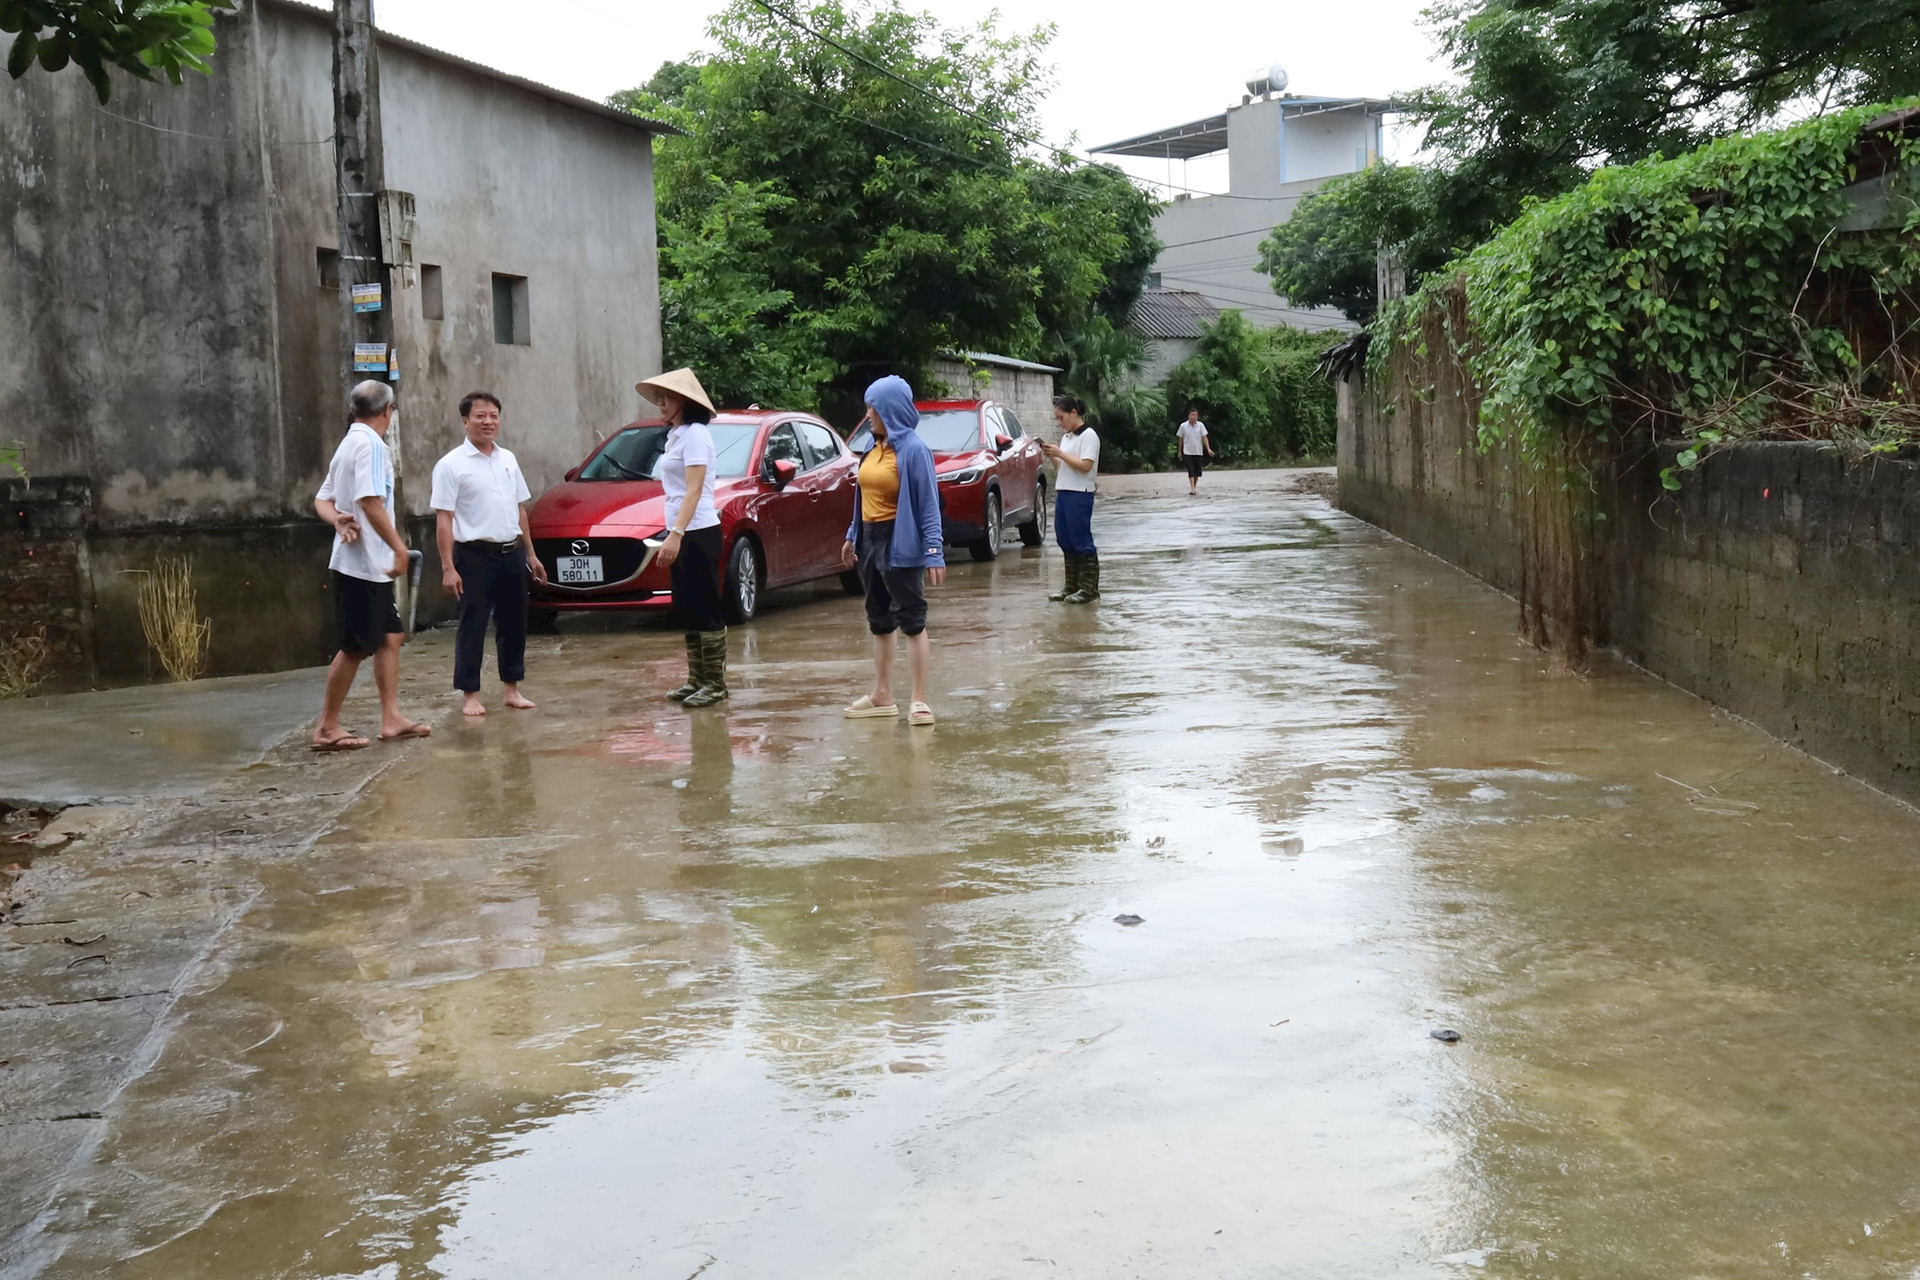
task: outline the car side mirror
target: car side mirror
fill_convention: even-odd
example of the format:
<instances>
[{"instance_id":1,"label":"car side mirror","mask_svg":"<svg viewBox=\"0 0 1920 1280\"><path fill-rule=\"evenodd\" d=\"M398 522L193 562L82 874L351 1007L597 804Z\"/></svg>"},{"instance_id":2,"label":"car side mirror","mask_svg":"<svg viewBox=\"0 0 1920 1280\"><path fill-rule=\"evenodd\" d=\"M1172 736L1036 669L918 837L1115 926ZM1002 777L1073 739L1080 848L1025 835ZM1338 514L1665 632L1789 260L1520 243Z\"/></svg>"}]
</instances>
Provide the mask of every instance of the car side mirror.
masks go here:
<instances>
[{"instance_id":1,"label":"car side mirror","mask_svg":"<svg viewBox=\"0 0 1920 1280\"><path fill-rule=\"evenodd\" d=\"M580 474L581 469L578 465L567 470L564 475L564 481L571 482L577 480Z\"/></svg>"},{"instance_id":2,"label":"car side mirror","mask_svg":"<svg viewBox=\"0 0 1920 1280\"><path fill-rule=\"evenodd\" d=\"M999 452L1003 453L1012 447L1014 442L1012 438L1005 434L999 434L994 437L994 441L996 448Z\"/></svg>"},{"instance_id":3,"label":"car side mirror","mask_svg":"<svg viewBox=\"0 0 1920 1280\"><path fill-rule=\"evenodd\" d=\"M769 470L769 479L776 487L783 488L794 479L799 470L798 464L790 459L780 459L771 463Z\"/></svg>"}]
</instances>

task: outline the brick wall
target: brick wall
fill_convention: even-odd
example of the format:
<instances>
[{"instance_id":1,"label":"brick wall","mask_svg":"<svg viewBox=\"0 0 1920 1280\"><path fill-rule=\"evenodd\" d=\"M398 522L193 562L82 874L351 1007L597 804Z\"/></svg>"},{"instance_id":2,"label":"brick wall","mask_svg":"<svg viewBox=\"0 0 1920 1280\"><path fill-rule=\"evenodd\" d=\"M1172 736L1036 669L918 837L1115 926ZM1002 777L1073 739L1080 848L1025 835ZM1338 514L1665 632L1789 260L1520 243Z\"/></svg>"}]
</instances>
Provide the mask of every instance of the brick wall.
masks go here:
<instances>
[{"instance_id":1,"label":"brick wall","mask_svg":"<svg viewBox=\"0 0 1920 1280\"><path fill-rule=\"evenodd\" d=\"M55 684L85 684L91 675L91 595L87 535L91 503L90 485L84 477L7 478L0 481L3 521L0 525L0 644L27 630L44 627L51 651L49 677Z\"/></svg>"},{"instance_id":2,"label":"brick wall","mask_svg":"<svg viewBox=\"0 0 1920 1280\"><path fill-rule=\"evenodd\" d=\"M1593 476L1592 510L1601 516L1580 546L1597 622L1595 639L1652 672L1909 801L1920 802L1920 464L1886 460L1852 466L1835 450L1812 444L1755 443L1710 457L1677 494L1665 493L1657 476L1668 455L1646 454L1613 462ZM1523 514L1539 475L1511 450L1480 451L1474 442L1472 400L1443 381L1432 398L1379 395L1359 382L1340 387L1339 500L1342 508L1442 557L1509 593L1521 593L1529 570L1529 536Z\"/></svg>"}]
</instances>

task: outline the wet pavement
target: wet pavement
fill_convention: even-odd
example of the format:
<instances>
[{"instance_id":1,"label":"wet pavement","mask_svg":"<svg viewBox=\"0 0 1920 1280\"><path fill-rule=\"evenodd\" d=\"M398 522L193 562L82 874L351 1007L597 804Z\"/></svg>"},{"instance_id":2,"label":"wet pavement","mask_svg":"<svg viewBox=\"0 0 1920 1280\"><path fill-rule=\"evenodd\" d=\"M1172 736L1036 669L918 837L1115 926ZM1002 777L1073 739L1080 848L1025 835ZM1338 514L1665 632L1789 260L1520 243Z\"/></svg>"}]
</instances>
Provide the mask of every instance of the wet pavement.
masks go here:
<instances>
[{"instance_id":1,"label":"wet pavement","mask_svg":"<svg viewBox=\"0 0 1920 1280\"><path fill-rule=\"evenodd\" d=\"M171 938L180 950L136 1040L84 1106L42 1069L0 1119L0 1158L79 1125L86 1140L60 1148L0 1275L63 1277L1231 1277L1888 1277L1920 1268L1920 816L1631 668L1567 675L1515 640L1513 603L1266 473L1209 476L1197 501L1178 476L1108 482L1096 522L1109 597L1091 609L1047 604L1054 552L958 566L933 602L936 729L839 717L868 672L859 604L827 589L790 593L736 639L732 706L689 715L657 699L679 676L672 632L571 622L536 644L528 687L540 711L441 727L430 742L315 760L292 747L51 872L36 863L5 946L65 960L93 902L176 921L123 960L31 970L32 1008L0 1000L0 1034L135 1003L54 1004L58 982L103 982ZM410 707L444 677L444 636L409 647Z\"/></svg>"}]
</instances>

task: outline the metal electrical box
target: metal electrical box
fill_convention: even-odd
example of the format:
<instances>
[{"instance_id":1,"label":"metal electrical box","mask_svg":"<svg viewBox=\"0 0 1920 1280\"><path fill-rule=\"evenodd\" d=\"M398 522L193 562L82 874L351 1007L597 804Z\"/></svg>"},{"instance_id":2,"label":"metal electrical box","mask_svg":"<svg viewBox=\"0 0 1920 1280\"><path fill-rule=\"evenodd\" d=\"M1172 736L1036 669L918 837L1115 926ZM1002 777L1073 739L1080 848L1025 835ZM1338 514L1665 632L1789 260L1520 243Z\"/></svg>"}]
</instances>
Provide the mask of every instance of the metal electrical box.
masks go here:
<instances>
[{"instance_id":1,"label":"metal electrical box","mask_svg":"<svg viewBox=\"0 0 1920 1280\"><path fill-rule=\"evenodd\" d=\"M382 241L382 257L388 268L405 268L409 270L414 266L413 242L416 231L415 196L411 193L394 190L383 190L378 193L379 217Z\"/></svg>"}]
</instances>

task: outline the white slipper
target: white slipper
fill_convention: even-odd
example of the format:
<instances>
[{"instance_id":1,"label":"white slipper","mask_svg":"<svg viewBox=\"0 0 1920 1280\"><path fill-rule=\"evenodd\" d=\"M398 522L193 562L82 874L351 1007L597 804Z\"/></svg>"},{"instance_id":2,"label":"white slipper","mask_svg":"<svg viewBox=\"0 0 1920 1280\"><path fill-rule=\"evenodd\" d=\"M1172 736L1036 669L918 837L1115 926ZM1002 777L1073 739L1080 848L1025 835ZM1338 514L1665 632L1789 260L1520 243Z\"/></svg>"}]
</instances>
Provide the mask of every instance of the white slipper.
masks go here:
<instances>
[{"instance_id":1,"label":"white slipper","mask_svg":"<svg viewBox=\"0 0 1920 1280\"><path fill-rule=\"evenodd\" d=\"M845 718L891 718L898 717L899 711L897 704L877 706L873 703L870 696L863 696L844 710Z\"/></svg>"},{"instance_id":2,"label":"white slipper","mask_svg":"<svg viewBox=\"0 0 1920 1280\"><path fill-rule=\"evenodd\" d=\"M912 726L933 726L936 722L935 717L929 705L923 702L912 702L910 710L909 721Z\"/></svg>"}]
</instances>

